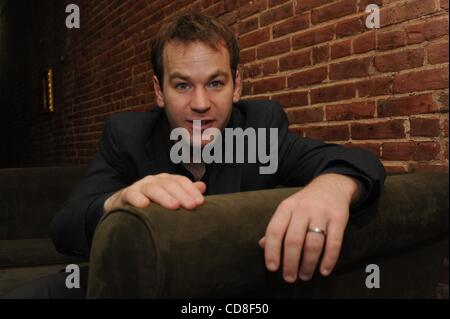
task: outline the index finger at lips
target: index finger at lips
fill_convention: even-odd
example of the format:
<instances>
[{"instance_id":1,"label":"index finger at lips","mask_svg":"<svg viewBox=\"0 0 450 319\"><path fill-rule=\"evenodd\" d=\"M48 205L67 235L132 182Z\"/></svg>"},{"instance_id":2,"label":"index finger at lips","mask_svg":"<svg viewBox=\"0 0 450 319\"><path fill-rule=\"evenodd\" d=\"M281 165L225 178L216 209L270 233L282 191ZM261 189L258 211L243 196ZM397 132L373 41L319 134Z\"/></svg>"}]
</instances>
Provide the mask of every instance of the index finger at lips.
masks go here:
<instances>
[{"instance_id":1,"label":"index finger at lips","mask_svg":"<svg viewBox=\"0 0 450 319\"><path fill-rule=\"evenodd\" d=\"M291 216L291 211L286 205L280 204L271 219L267 228L265 238L265 245L264 249L266 266L268 270L272 271L276 271L278 269L280 261L280 255L282 243L283 238L289 224Z\"/></svg>"},{"instance_id":2,"label":"index finger at lips","mask_svg":"<svg viewBox=\"0 0 450 319\"><path fill-rule=\"evenodd\" d=\"M329 223L325 247L325 252L321 263L321 267L320 272L325 276L329 275L335 266L337 262L341 250L345 227L345 223L340 223L335 221Z\"/></svg>"}]
</instances>

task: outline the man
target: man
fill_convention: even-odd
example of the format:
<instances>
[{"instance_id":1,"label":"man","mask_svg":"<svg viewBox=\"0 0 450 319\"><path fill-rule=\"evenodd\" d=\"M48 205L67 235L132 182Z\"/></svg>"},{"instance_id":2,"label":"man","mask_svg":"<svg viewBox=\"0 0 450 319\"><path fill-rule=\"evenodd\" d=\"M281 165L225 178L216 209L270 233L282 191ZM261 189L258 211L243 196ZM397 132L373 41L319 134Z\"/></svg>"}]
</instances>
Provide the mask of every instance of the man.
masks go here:
<instances>
[{"instance_id":1,"label":"man","mask_svg":"<svg viewBox=\"0 0 450 319\"><path fill-rule=\"evenodd\" d=\"M238 70L239 54L238 44L230 29L216 20L199 14L189 14L162 26L154 41L152 49L153 83L158 108L146 113L122 113L111 116L108 120L100 143L100 150L84 176L52 223L52 237L56 247L62 253L88 258L93 235L100 217L125 204L141 208L157 204L172 210L182 208L193 210L204 203L206 195L271 188L280 185L305 187L282 202L275 212L259 245L264 250L266 267L270 271L282 270L284 279L288 282L311 279L316 267L324 277L331 273L338 259L345 228L350 216L358 213L363 207L373 203L380 194L385 177L383 166L373 155L363 149L352 149L299 137L289 132L287 118L281 106L274 101L240 101L241 77ZM171 129L185 128L193 139L195 120L201 120L201 133L210 127L222 131L226 128L278 128L278 168L275 174L263 175L250 163L220 164L190 163L174 164L169 155L174 142L169 139ZM203 139L200 146L206 146L212 139Z\"/></svg>"}]
</instances>

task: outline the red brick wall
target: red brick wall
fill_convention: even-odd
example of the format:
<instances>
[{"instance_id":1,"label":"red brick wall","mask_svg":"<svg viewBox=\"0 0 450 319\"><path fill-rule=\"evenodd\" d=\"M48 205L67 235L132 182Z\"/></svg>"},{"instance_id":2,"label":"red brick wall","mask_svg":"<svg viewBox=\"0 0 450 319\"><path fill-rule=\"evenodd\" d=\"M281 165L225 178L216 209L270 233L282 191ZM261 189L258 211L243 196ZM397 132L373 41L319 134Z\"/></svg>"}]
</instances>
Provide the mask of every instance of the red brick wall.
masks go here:
<instances>
[{"instance_id":1,"label":"red brick wall","mask_svg":"<svg viewBox=\"0 0 450 319\"><path fill-rule=\"evenodd\" d=\"M3 110L5 125L10 128L4 137L8 142L8 156L2 166L61 165L87 163L96 153L105 115L126 110L144 111L155 104L151 85L150 40L162 21L189 10L203 11L217 16L234 28L241 47L244 98L268 98L278 100L285 106L293 131L301 135L347 145L367 148L382 159L389 172L422 171L448 171L448 0L261 0L143 1L77 0L81 11L81 30L67 30L64 26L64 0L34 3L30 30L32 34L29 73L31 92L26 112L33 115L25 127L23 118ZM54 66L57 78L57 112L51 115L38 113L36 104L38 73L47 64ZM365 27L365 6L374 2L381 7L381 29L370 30ZM3 90L2 104L13 105L18 102L10 97L16 88L7 83ZM0 67L14 61L12 54L1 50ZM13 8L13 0L3 10L2 16ZM51 51L44 51L42 42L50 47Z\"/></svg>"}]
</instances>

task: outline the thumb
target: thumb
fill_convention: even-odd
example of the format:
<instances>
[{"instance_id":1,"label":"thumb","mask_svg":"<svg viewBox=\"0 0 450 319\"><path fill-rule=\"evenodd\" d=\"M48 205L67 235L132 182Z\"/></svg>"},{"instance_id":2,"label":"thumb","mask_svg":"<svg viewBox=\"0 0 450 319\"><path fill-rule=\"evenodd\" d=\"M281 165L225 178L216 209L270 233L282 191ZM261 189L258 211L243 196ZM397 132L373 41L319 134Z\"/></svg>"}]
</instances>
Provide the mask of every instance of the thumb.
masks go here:
<instances>
[{"instance_id":1,"label":"thumb","mask_svg":"<svg viewBox=\"0 0 450 319\"><path fill-rule=\"evenodd\" d=\"M193 184L197 187L197 189L203 194L206 190L206 184L204 182L198 181Z\"/></svg>"}]
</instances>

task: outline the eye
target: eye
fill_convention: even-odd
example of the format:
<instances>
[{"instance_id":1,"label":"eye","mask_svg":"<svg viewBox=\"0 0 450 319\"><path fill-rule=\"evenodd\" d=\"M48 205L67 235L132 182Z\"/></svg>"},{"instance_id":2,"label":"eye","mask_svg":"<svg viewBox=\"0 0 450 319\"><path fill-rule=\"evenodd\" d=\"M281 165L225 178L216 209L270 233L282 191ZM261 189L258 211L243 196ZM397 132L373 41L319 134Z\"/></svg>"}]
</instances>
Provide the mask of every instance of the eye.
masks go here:
<instances>
[{"instance_id":1,"label":"eye","mask_svg":"<svg viewBox=\"0 0 450 319\"><path fill-rule=\"evenodd\" d=\"M189 87L190 86L186 83L179 83L175 85L175 88L179 90L187 90Z\"/></svg>"},{"instance_id":2,"label":"eye","mask_svg":"<svg viewBox=\"0 0 450 319\"><path fill-rule=\"evenodd\" d=\"M223 86L224 84L223 82L218 80L213 80L215 81L210 82L210 86L214 88L219 88Z\"/></svg>"}]
</instances>

